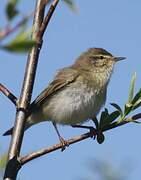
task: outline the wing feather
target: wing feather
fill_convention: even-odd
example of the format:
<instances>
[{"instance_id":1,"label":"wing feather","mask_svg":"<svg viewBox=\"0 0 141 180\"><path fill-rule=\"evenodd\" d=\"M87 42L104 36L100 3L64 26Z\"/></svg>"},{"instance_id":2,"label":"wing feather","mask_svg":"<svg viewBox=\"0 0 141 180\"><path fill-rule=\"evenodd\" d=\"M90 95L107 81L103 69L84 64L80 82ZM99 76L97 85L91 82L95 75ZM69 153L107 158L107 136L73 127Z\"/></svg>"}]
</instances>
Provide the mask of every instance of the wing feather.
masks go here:
<instances>
[{"instance_id":1,"label":"wing feather","mask_svg":"<svg viewBox=\"0 0 141 180\"><path fill-rule=\"evenodd\" d=\"M65 68L61 70L57 73L57 74L54 79L44 91L42 91L40 95L34 100L30 106L29 111L29 113L33 111L33 109L35 109L39 107L43 102L47 100L48 97L52 95L59 90L63 88L67 85L75 81L75 80L79 75L78 71L72 68Z\"/></svg>"}]
</instances>

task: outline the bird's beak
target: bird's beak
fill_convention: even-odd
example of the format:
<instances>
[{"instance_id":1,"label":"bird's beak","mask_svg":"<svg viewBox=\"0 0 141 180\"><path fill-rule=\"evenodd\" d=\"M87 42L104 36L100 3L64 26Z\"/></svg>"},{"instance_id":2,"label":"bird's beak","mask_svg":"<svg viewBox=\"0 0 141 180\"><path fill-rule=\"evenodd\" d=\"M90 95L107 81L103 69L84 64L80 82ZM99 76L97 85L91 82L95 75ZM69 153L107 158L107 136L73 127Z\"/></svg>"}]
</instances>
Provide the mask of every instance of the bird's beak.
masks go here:
<instances>
[{"instance_id":1,"label":"bird's beak","mask_svg":"<svg viewBox=\"0 0 141 180\"><path fill-rule=\"evenodd\" d=\"M124 60L127 58L125 57L115 57L112 59L116 62L119 61Z\"/></svg>"}]
</instances>

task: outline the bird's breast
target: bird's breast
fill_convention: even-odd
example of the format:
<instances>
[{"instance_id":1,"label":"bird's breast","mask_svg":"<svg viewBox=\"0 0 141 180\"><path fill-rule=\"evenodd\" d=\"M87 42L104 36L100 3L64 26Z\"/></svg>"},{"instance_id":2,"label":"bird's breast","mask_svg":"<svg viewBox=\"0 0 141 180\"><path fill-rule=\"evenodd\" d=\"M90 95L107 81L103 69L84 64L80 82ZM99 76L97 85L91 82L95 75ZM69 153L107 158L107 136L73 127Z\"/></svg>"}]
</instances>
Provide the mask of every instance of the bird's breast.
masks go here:
<instances>
[{"instance_id":1,"label":"bird's breast","mask_svg":"<svg viewBox=\"0 0 141 180\"><path fill-rule=\"evenodd\" d=\"M105 101L105 97L103 97L103 92L98 91L95 87L91 87L86 84L81 83L77 84L73 83L62 89L61 89L46 102L43 107L43 112L44 116L52 121L54 121L61 124L75 124L82 123L88 119L91 118L98 113L101 107Z\"/></svg>"}]
</instances>

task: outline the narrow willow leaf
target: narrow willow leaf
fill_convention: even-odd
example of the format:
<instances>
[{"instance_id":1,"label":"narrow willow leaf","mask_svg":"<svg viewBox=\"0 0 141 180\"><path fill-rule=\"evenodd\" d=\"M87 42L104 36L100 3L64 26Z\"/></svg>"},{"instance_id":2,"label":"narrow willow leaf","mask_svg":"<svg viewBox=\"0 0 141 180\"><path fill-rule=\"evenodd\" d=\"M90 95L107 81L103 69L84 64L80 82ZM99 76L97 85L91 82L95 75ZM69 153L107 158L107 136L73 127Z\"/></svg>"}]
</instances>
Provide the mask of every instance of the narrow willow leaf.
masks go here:
<instances>
[{"instance_id":1,"label":"narrow willow leaf","mask_svg":"<svg viewBox=\"0 0 141 180\"><path fill-rule=\"evenodd\" d=\"M19 12L18 11L16 8L16 6L19 1L20 0L9 0L9 2L7 4L6 9L6 13L8 20L12 20Z\"/></svg>"},{"instance_id":2,"label":"narrow willow leaf","mask_svg":"<svg viewBox=\"0 0 141 180\"><path fill-rule=\"evenodd\" d=\"M13 40L5 45L0 46L0 48L8 51L13 52L23 53L28 51L33 47L36 42L35 40L32 40L29 38L31 34L31 29L28 29L30 30L20 32Z\"/></svg>"},{"instance_id":3,"label":"narrow willow leaf","mask_svg":"<svg viewBox=\"0 0 141 180\"><path fill-rule=\"evenodd\" d=\"M119 111L115 111L111 113L107 119L107 121L109 124L116 120L120 115L120 112Z\"/></svg>"},{"instance_id":4,"label":"narrow willow leaf","mask_svg":"<svg viewBox=\"0 0 141 180\"><path fill-rule=\"evenodd\" d=\"M120 112L120 113L122 117L123 113L122 110L118 104L114 103L109 103Z\"/></svg>"},{"instance_id":5,"label":"narrow willow leaf","mask_svg":"<svg viewBox=\"0 0 141 180\"><path fill-rule=\"evenodd\" d=\"M126 103L124 109L124 116L128 115L132 110L133 105L129 103Z\"/></svg>"},{"instance_id":6,"label":"narrow willow leaf","mask_svg":"<svg viewBox=\"0 0 141 180\"><path fill-rule=\"evenodd\" d=\"M110 115L109 113L109 117L108 115L106 119L101 122L103 123L101 123L99 128L102 130L104 130L102 129L107 127L120 116L120 112L119 111L116 111L112 112Z\"/></svg>"},{"instance_id":7,"label":"narrow willow leaf","mask_svg":"<svg viewBox=\"0 0 141 180\"><path fill-rule=\"evenodd\" d=\"M69 8L75 12L78 12L78 8L74 2L72 1L74 0L63 0L68 6Z\"/></svg>"},{"instance_id":8,"label":"narrow willow leaf","mask_svg":"<svg viewBox=\"0 0 141 180\"><path fill-rule=\"evenodd\" d=\"M22 41L14 41L10 43L3 46L1 46L1 48L8 51L13 52L23 53L28 51L34 46L35 42L34 40L24 40Z\"/></svg>"},{"instance_id":9,"label":"narrow willow leaf","mask_svg":"<svg viewBox=\"0 0 141 180\"><path fill-rule=\"evenodd\" d=\"M124 115L122 116L118 119L119 120L115 122L118 124L125 120L125 116Z\"/></svg>"},{"instance_id":10,"label":"narrow willow leaf","mask_svg":"<svg viewBox=\"0 0 141 180\"><path fill-rule=\"evenodd\" d=\"M100 130L103 126L104 123L105 125L105 121L109 115L108 110L106 108L105 111L104 110L101 114L99 125Z\"/></svg>"},{"instance_id":11,"label":"narrow willow leaf","mask_svg":"<svg viewBox=\"0 0 141 180\"><path fill-rule=\"evenodd\" d=\"M133 104L137 103L135 102L138 101L139 98L141 98L141 87L138 92L136 94L132 101L132 105Z\"/></svg>"},{"instance_id":12,"label":"narrow willow leaf","mask_svg":"<svg viewBox=\"0 0 141 180\"><path fill-rule=\"evenodd\" d=\"M104 134L102 132L98 134L97 137L97 141L100 145L101 144L104 142L105 138Z\"/></svg>"},{"instance_id":13,"label":"narrow willow leaf","mask_svg":"<svg viewBox=\"0 0 141 180\"><path fill-rule=\"evenodd\" d=\"M18 33L15 38L14 37L13 41L22 41L26 40L30 38L32 33L32 28L30 28L26 30L25 29L24 24L20 32L19 31L19 35Z\"/></svg>"},{"instance_id":14,"label":"narrow willow leaf","mask_svg":"<svg viewBox=\"0 0 141 180\"><path fill-rule=\"evenodd\" d=\"M135 83L136 77L136 73L134 73L131 79L131 81L129 91L128 103L131 103L134 95Z\"/></svg>"},{"instance_id":15,"label":"narrow willow leaf","mask_svg":"<svg viewBox=\"0 0 141 180\"><path fill-rule=\"evenodd\" d=\"M134 104L132 109L134 110L141 106L141 98Z\"/></svg>"}]
</instances>

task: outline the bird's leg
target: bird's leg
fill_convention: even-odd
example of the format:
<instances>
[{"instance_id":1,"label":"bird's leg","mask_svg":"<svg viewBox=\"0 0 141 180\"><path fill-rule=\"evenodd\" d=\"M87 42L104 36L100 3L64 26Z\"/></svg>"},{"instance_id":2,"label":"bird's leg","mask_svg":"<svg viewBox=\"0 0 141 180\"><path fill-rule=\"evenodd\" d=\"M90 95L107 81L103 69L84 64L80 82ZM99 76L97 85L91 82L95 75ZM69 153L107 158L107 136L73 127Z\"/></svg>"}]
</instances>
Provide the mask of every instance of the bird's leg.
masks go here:
<instances>
[{"instance_id":1,"label":"bird's leg","mask_svg":"<svg viewBox=\"0 0 141 180\"><path fill-rule=\"evenodd\" d=\"M59 138L60 142L62 146L61 152L62 151L64 151L67 145L68 147L69 145L68 141L66 141L60 134L58 130L57 126L55 122L52 122L52 123Z\"/></svg>"},{"instance_id":2,"label":"bird's leg","mask_svg":"<svg viewBox=\"0 0 141 180\"><path fill-rule=\"evenodd\" d=\"M96 129L92 126L88 126L78 125L70 125L74 128L80 128L89 129L90 131L91 137L95 139L97 134L97 133Z\"/></svg>"},{"instance_id":3,"label":"bird's leg","mask_svg":"<svg viewBox=\"0 0 141 180\"><path fill-rule=\"evenodd\" d=\"M91 120L92 120L95 125L96 129L98 129L98 126L99 124L97 119L95 115Z\"/></svg>"}]
</instances>

